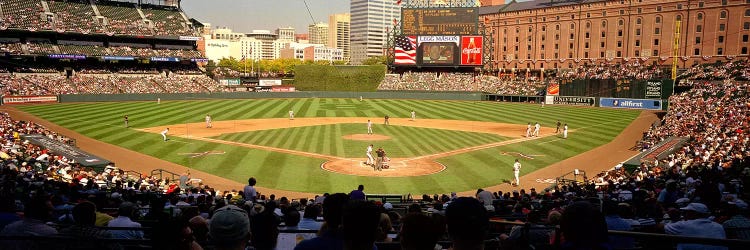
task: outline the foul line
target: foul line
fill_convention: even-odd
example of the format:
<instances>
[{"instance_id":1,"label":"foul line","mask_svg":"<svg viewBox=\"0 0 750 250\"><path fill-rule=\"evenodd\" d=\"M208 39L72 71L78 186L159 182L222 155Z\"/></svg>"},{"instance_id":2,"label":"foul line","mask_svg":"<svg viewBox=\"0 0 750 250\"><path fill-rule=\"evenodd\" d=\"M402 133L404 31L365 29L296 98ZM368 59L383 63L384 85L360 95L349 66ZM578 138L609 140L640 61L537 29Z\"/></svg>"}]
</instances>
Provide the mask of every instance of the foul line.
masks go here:
<instances>
[{"instance_id":1,"label":"foul line","mask_svg":"<svg viewBox=\"0 0 750 250\"><path fill-rule=\"evenodd\" d=\"M560 135L551 133L547 135L527 138L528 137L523 137L510 140L486 144L458 149L449 151L409 158L402 161L404 163L411 161L423 159L434 159L491 148L540 139ZM238 142L201 137L192 137L192 136L187 139L192 139L210 142L239 146L243 147L270 151L298 155L322 159L330 161L333 160L337 160L356 161L351 158L346 158L316 153L265 146ZM571 130L572 132L629 120L627 118L598 124ZM556 139L544 142L538 144L554 142L563 139ZM632 121L643 118L638 116L638 118L632 119Z\"/></svg>"}]
</instances>

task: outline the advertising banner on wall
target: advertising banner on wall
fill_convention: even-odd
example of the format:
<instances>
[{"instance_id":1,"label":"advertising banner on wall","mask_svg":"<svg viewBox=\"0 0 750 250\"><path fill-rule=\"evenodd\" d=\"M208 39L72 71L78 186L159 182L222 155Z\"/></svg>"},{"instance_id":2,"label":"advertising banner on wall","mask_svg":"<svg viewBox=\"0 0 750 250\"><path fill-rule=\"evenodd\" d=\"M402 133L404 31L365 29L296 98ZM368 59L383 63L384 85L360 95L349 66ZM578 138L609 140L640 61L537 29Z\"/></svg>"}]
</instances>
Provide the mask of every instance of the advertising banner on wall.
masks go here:
<instances>
[{"instance_id":1,"label":"advertising banner on wall","mask_svg":"<svg viewBox=\"0 0 750 250\"><path fill-rule=\"evenodd\" d=\"M483 63L482 53L483 49L483 36L462 36L461 39L461 65L482 65Z\"/></svg>"},{"instance_id":2,"label":"advertising banner on wall","mask_svg":"<svg viewBox=\"0 0 750 250\"><path fill-rule=\"evenodd\" d=\"M646 82L645 91L645 98L647 98L660 99L662 95L662 82L660 81L648 81Z\"/></svg>"},{"instance_id":3,"label":"advertising banner on wall","mask_svg":"<svg viewBox=\"0 0 750 250\"><path fill-rule=\"evenodd\" d=\"M297 89L293 86L272 86L271 91L274 92L295 92L296 90Z\"/></svg>"},{"instance_id":4,"label":"advertising banner on wall","mask_svg":"<svg viewBox=\"0 0 750 250\"><path fill-rule=\"evenodd\" d=\"M547 86L546 95L550 95L555 96L559 95L559 89L560 91L559 84L560 83L551 83Z\"/></svg>"},{"instance_id":5,"label":"advertising banner on wall","mask_svg":"<svg viewBox=\"0 0 750 250\"><path fill-rule=\"evenodd\" d=\"M639 99L617 98L600 98L600 107L619 108L635 109L639 109L662 110L662 100L646 99Z\"/></svg>"},{"instance_id":6,"label":"advertising banner on wall","mask_svg":"<svg viewBox=\"0 0 750 250\"><path fill-rule=\"evenodd\" d=\"M241 80L236 78L228 78L226 79L220 79L219 82L220 84L225 85L239 85L241 84Z\"/></svg>"},{"instance_id":7,"label":"advertising banner on wall","mask_svg":"<svg viewBox=\"0 0 750 250\"><path fill-rule=\"evenodd\" d=\"M460 38L459 36L420 36L418 39L418 64L429 66L430 65L456 65L458 60L458 50Z\"/></svg>"},{"instance_id":8,"label":"advertising banner on wall","mask_svg":"<svg viewBox=\"0 0 750 250\"><path fill-rule=\"evenodd\" d=\"M53 95L40 95L38 96L3 96L2 99L2 104L15 104L34 103L57 102L58 102L58 100L57 96Z\"/></svg>"},{"instance_id":9,"label":"advertising banner on wall","mask_svg":"<svg viewBox=\"0 0 750 250\"><path fill-rule=\"evenodd\" d=\"M276 86L281 85L282 81L279 79L260 79L258 85L261 86Z\"/></svg>"},{"instance_id":10,"label":"advertising banner on wall","mask_svg":"<svg viewBox=\"0 0 750 250\"><path fill-rule=\"evenodd\" d=\"M569 96L554 96L553 99L553 103L551 104L569 105L580 106L595 106L595 98L593 97L589 97Z\"/></svg>"}]
</instances>

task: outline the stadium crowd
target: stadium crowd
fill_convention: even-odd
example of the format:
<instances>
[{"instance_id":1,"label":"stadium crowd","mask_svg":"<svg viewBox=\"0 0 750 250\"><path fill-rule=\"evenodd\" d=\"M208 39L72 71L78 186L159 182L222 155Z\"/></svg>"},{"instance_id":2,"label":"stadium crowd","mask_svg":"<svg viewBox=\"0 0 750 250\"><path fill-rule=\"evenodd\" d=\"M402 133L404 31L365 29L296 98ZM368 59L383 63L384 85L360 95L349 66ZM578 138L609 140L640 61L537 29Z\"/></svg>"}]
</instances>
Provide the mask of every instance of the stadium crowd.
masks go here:
<instances>
[{"instance_id":1,"label":"stadium crowd","mask_svg":"<svg viewBox=\"0 0 750 250\"><path fill-rule=\"evenodd\" d=\"M679 79L686 79L680 82L681 85L690 85L700 80L728 80L726 79L735 80L746 81L750 80L750 60L732 60L725 62L718 62L713 64L699 65L688 69L679 75Z\"/></svg>"},{"instance_id":2,"label":"stadium crowd","mask_svg":"<svg viewBox=\"0 0 750 250\"><path fill-rule=\"evenodd\" d=\"M111 74L111 72L103 73L103 69L90 70L69 78L58 73L44 74L0 74L0 92L7 95L46 95L69 94L108 94L131 93L186 93L219 92L224 90L219 83L204 75L188 74L184 76L173 74L168 77L152 69L147 70L132 68L121 71L119 75Z\"/></svg>"},{"instance_id":3,"label":"stadium crowd","mask_svg":"<svg viewBox=\"0 0 750 250\"><path fill-rule=\"evenodd\" d=\"M424 72L406 72L402 74L387 74L378 88L378 90L401 90L424 91L478 91L508 95L536 95L546 87L546 82L537 79L533 77L525 78L522 74L512 78L508 77L500 78L495 76L483 75L477 75L470 73L446 73Z\"/></svg>"},{"instance_id":4,"label":"stadium crowd","mask_svg":"<svg viewBox=\"0 0 750 250\"><path fill-rule=\"evenodd\" d=\"M657 65L645 65L637 60L632 60L624 64L619 64L603 63L578 67L573 70L565 72L562 72L556 77L560 79L636 79L643 80L668 78L666 74L670 72L664 70Z\"/></svg>"},{"instance_id":5,"label":"stadium crowd","mask_svg":"<svg viewBox=\"0 0 750 250\"><path fill-rule=\"evenodd\" d=\"M747 127L748 102L747 84L734 81L705 81L690 90L672 97L670 109L660 124L644 133L644 140L653 145L672 136L689 137L688 143L664 160L644 163L632 173L620 166L587 182L554 186L545 190L477 190L475 197L459 197L455 194L427 195L398 204L361 201L366 197L363 186L347 194L341 193L296 199L260 194L254 189L256 179L250 179L242 191L218 191L199 183L190 183L188 176L173 180L142 176L124 176L124 172L108 167L104 172L93 172L16 138L15 134L41 133L65 139L34 124L10 120L6 114L2 116L2 193L5 197L2 209L9 217L0 235L24 235L22 228L33 228L37 235L85 236L95 238L142 239L155 247L171 249L227 248L250 245L256 249L369 249L375 244L382 249L442 249L449 246L459 249L484 245L484 249L514 249L532 246L536 249L621 249L670 247L671 243L639 240L628 237L609 235L607 230L654 232L684 236L750 240L746 184L750 179ZM10 240L9 245L25 248L45 241ZM517 226L490 226L490 220L519 221ZM13 215L17 209L25 212L25 219ZM93 240L87 244L114 244L111 242ZM702 245L698 248L726 249ZM106 229L125 225L127 229ZM678 248L689 247L678 242Z\"/></svg>"},{"instance_id":6,"label":"stadium crowd","mask_svg":"<svg viewBox=\"0 0 750 250\"><path fill-rule=\"evenodd\" d=\"M43 5L41 1L25 0L13 0L11 1L3 1L3 19L0 23L2 29L21 29L31 31L73 32L85 34L97 33L111 35L154 36L196 36L196 32L184 17L182 12L178 9L147 5L137 6L133 3L122 3L103 1L99 1L95 4L100 13L99 17L89 1L50 1ZM144 13L143 18L139 13L139 11Z\"/></svg>"}]
</instances>

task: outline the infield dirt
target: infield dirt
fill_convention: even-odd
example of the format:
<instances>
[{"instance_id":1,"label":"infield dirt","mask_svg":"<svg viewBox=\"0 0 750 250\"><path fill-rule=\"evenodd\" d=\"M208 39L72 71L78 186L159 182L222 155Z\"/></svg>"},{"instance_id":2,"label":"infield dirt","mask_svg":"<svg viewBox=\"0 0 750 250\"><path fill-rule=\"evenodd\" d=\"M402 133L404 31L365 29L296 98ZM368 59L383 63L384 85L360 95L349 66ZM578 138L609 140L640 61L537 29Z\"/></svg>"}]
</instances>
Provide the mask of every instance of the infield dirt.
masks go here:
<instances>
[{"instance_id":1,"label":"infield dirt","mask_svg":"<svg viewBox=\"0 0 750 250\"><path fill-rule=\"evenodd\" d=\"M344 174L368 176L408 176L423 175L441 171L444 167L431 159L528 140L535 138L523 138L527 125L521 125L474 121L434 120L421 119L413 122L408 119L391 118L391 125L402 125L406 126L490 133L513 138L506 141L424 156L407 159L392 159L392 170L375 172L371 167L358 165L365 159L349 159L289 150L265 147L247 144L241 146L328 159L329 168L340 168L334 171ZM521 177L521 187L511 187L508 183L484 188L491 191L509 191L522 188L528 189L533 187L540 190L551 185L544 181L576 169L583 170L591 176L609 168L640 152L629 150L655 120L659 120L653 112L644 111L611 142L589 151L528 174ZM112 161L120 168L145 173L157 168L161 168L177 173L190 172L193 178L200 178L205 183L220 190L240 190L245 184L193 169L90 138L27 113L10 106L3 106L2 110L9 113L13 119L31 121L45 126L54 131L75 139L78 147L86 151ZM169 126L171 136L177 136L200 140L220 134L283 128L343 123L362 123L364 128L367 118L297 118L293 120L279 118L277 119L264 119L221 121L213 121L213 128L205 128L205 123L178 124ZM257 188L262 193L291 197L312 197L316 194L264 188L261 183ZM554 128L543 127L541 131L542 137L554 135ZM167 126L142 129L142 131L157 133ZM465 190L460 195L474 196L476 190ZM408 173L407 169L417 170L423 168L422 172ZM352 172L354 168L362 171Z\"/></svg>"}]
</instances>

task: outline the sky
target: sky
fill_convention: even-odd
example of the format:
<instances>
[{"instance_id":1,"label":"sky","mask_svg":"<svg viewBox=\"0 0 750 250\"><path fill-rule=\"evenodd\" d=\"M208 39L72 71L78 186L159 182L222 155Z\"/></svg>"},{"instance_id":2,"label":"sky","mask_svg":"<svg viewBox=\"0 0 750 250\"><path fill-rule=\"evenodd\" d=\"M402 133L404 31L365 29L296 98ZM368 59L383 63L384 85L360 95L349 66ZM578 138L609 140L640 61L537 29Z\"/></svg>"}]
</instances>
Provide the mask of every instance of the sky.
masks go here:
<instances>
[{"instance_id":1,"label":"sky","mask_svg":"<svg viewBox=\"0 0 750 250\"><path fill-rule=\"evenodd\" d=\"M248 33L252 30L274 30L280 27L294 27L297 33L307 33L307 26L313 22L305 6L306 1L315 21L328 23L328 15L340 13L349 13L349 6L350 0L181 0L182 8L188 16L204 23L209 23L214 27L227 27L236 32Z\"/></svg>"},{"instance_id":2,"label":"sky","mask_svg":"<svg viewBox=\"0 0 750 250\"><path fill-rule=\"evenodd\" d=\"M252 30L274 30L280 27L294 27L297 33L307 33L307 26L313 22L305 7L303 0L181 0L182 8L188 16L204 23L209 23L214 27L227 27L236 32L248 33ZM315 22L328 22L328 15L342 13L349 13L349 0L306 0Z\"/></svg>"}]
</instances>

